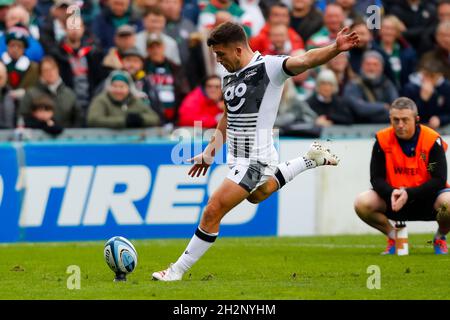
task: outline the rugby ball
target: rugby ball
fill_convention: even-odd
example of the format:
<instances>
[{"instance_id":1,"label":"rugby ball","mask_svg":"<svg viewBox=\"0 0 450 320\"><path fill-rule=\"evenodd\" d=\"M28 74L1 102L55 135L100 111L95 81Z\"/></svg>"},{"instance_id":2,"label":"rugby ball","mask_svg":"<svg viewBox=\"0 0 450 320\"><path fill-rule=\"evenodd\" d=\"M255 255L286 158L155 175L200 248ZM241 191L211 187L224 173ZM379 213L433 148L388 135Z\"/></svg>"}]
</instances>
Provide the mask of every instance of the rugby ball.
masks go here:
<instances>
[{"instance_id":1,"label":"rugby ball","mask_svg":"<svg viewBox=\"0 0 450 320\"><path fill-rule=\"evenodd\" d=\"M104 247L104 257L107 264L113 272L117 273L127 274L133 272L137 265L138 257L137 253L133 245L130 241L123 237L119 236L115 236L107 241Z\"/></svg>"}]
</instances>

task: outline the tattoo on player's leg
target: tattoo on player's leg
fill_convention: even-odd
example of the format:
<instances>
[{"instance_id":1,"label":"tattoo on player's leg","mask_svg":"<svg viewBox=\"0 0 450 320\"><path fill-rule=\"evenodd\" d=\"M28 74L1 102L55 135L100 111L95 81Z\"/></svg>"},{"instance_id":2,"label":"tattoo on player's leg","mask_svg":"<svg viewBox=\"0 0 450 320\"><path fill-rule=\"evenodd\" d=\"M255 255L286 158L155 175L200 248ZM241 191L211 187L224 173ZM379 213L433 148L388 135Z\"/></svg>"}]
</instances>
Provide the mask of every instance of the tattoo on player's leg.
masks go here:
<instances>
[{"instance_id":1,"label":"tattoo on player's leg","mask_svg":"<svg viewBox=\"0 0 450 320\"><path fill-rule=\"evenodd\" d=\"M77 265L69 265L66 270L66 273L69 274L66 284L67 285L67 289L72 290L80 290L81 288L81 271L79 266Z\"/></svg>"},{"instance_id":2,"label":"tattoo on player's leg","mask_svg":"<svg viewBox=\"0 0 450 320\"><path fill-rule=\"evenodd\" d=\"M369 273L370 275L367 279L366 285L369 290L377 289L381 289L381 270L379 266L377 265L369 265L366 271L368 275Z\"/></svg>"}]
</instances>

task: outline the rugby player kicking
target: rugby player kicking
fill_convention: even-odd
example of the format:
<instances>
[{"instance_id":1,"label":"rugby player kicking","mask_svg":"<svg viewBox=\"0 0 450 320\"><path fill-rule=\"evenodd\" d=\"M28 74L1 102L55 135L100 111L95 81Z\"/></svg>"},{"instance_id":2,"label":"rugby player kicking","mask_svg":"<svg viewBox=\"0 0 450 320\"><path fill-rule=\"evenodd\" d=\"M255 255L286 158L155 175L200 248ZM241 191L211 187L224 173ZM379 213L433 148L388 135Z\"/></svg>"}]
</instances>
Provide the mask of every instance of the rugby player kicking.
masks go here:
<instances>
[{"instance_id":1,"label":"rugby player kicking","mask_svg":"<svg viewBox=\"0 0 450 320\"><path fill-rule=\"evenodd\" d=\"M218 236L220 222L227 213L245 199L252 203L259 203L281 188L303 171L325 165L337 166L339 159L317 142L313 143L306 155L278 164L278 154L274 146L272 131L281 98L284 83L288 78L325 63L340 53L349 50L357 45L359 40L355 32L348 34L348 27L344 28L338 33L335 42L325 47L310 50L298 56L263 56L258 52L253 52L249 45L245 32L240 25L228 21L216 27L211 33L206 43L216 53L217 61L225 68L222 80L222 88L226 109L209 144L202 153L189 160L194 163L188 174L193 177L205 175L216 153L227 140L227 160L230 170L226 178L210 198L203 212L200 224L184 252L177 261L164 270L152 274L153 280L170 281L181 280L184 273L198 261L212 245Z\"/></svg>"}]
</instances>

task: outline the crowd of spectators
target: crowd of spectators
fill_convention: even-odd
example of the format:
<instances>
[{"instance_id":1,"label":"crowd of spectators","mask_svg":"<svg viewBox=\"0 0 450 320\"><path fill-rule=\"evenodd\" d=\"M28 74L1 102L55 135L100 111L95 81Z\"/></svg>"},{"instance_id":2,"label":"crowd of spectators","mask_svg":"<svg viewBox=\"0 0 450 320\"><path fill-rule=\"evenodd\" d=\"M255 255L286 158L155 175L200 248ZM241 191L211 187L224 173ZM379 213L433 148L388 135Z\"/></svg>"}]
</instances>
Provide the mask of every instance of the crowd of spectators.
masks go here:
<instances>
[{"instance_id":1,"label":"crowd of spectators","mask_svg":"<svg viewBox=\"0 0 450 320\"><path fill-rule=\"evenodd\" d=\"M286 82L276 126L281 127L304 124L321 128L329 126L389 122L388 106L399 96L409 97L417 103L421 122L436 129L450 123L450 0L233 0L0 0L0 128L14 128L19 124L57 135L65 128L99 127L108 128L141 128L155 126L175 127L200 125L206 128L214 128L224 109L219 70L214 55L206 45L209 32L220 23L230 21L240 23L247 34L251 48L265 55L295 55L332 43L339 31L346 25L360 36L359 46L337 56L326 64L292 78Z\"/></svg>"}]
</instances>

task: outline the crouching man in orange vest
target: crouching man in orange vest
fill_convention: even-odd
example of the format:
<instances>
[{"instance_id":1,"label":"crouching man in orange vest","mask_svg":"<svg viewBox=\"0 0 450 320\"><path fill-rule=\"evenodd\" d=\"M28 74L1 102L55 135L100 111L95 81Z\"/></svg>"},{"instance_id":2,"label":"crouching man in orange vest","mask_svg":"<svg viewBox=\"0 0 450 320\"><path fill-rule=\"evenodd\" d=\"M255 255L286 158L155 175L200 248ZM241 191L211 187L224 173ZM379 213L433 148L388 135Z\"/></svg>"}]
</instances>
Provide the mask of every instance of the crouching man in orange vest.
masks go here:
<instances>
[{"instance_id":1,"label":"crouching man in orange vest","mask_svg":"<svg viewBox=\"0 0 450 320\"><path fill-rule=\"evenodd\" d=\"M390 107L390 127L379 131L376 136L376 141L373 148L370 167L371 182L373 189L358 195L354 204L355 210L359 217L365 222L388 236L388 246L382 254L395 254L395 229L388 220L401 221L437 221L438 227L433 243L436 254L447 254L446 234L450 231L450 189L447 184L447 165L445 152L448 146L436 131L419 124L419 118L416 104L409 98L402 97L395 100Z\"/></svg>"}]
</instances>

